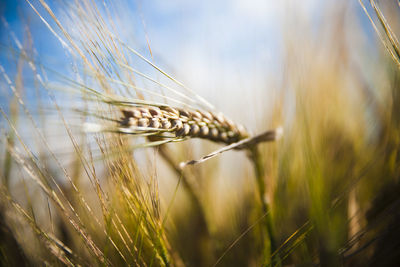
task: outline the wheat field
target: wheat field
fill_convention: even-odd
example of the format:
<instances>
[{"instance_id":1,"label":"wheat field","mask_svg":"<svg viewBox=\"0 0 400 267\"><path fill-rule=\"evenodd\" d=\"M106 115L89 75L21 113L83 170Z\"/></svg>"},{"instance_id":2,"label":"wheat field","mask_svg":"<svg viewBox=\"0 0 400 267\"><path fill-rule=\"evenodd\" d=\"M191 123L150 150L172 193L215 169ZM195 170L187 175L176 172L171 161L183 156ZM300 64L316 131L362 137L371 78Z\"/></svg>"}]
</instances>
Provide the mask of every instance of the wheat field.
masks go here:
<instances>
[{"instance_id":1,"label":"wheat field","mask_svg":"<svg viewBox=\"0 0 400 267\"><path fill-rule=\"evenodd\" d=\"M400 47L397 37L400 33L400 6L398 1L276 1L227 1L215 2L155 1L72 1L27 0L1 3L0 52L0 264L4 266L400 266L400 92Z\"/></svg>"}]
</instances>

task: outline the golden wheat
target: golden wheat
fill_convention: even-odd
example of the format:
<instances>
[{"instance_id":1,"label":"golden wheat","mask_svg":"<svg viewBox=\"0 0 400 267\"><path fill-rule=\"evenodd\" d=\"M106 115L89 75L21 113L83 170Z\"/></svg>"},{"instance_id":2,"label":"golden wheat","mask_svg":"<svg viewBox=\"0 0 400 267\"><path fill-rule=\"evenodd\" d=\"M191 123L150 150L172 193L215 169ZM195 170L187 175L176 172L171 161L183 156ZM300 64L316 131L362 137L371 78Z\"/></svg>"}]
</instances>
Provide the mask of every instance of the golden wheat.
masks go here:
<instances>
[{"instance_id":1,"label":"golden wheat","mask_svg":"<svg viewBox=\"0 0 400 267\"><path fill-rule=\"evenodd\" d=\"M159 138L178 137L197 137L227 144L232 144L250 136L242 125L236 124L231 120L227 118L221 113L209 112L205 111L177 108L173 108L169 106L153 107L155 106L142 106L122 110L123 116L120 122L121 126L139 130L144 129L156 130L160 133Z\"/></svg>"}]
</instances>

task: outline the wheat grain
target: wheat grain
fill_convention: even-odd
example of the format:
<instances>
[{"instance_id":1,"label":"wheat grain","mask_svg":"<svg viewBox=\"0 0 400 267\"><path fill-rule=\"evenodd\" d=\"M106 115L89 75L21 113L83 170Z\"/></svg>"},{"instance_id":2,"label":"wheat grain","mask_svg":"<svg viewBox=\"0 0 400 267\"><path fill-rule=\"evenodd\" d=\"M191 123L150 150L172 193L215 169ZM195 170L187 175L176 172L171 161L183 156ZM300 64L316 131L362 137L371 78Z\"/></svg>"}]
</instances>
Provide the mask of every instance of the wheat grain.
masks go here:
<instances>
[{"instance_id":1,"label":"wheat grain","mask_svg":"<svg viewBox=\"0 0 400 267\"><path fill-rule=\"evenodd\" d=\"M159 131L159 138L165 138L173 136L178 137L197 137L227 144L231 144L250 136L242 125L236 124L231 120L227 118L221 113L209 112L205 111L177 108L173 108L169 106L153 107L155 106L142 106L122 110L123 116L119 122L122 127L137 129L139 127L142 129L150 128Z\"/></svg>"}]
</instances>

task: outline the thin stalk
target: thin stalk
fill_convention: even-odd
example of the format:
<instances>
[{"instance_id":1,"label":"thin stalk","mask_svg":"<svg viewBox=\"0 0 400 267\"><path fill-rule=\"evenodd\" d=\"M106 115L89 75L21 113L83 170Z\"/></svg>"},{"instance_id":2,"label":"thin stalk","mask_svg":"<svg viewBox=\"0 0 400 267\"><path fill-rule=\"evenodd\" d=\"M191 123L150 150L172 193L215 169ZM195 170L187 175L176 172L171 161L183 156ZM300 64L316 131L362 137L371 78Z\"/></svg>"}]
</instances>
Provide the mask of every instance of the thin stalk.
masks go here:
<instances>
[{"instance_id":1,"label":"thin stalk","mask_svg":"<svg viewBox=\"0 0 400 267\"><path fill-rule=\"evenodd\" d=\"M249 157L253 165L254 169L257 186L258 191L261 202L262 214L266 214L263 220L263 225L264 227L263 232L264 244L269 239L269 251L266 252L264 263L267 265L274 265L279 262L279 255L274 256L275 260L271 258L277 248L276 241L273 230L271 213L269 204L267 202L265 188L265 171L262 156L259 150L258 145L254 145L249 148L250 153Z\"/></svg>"}]
</instances>

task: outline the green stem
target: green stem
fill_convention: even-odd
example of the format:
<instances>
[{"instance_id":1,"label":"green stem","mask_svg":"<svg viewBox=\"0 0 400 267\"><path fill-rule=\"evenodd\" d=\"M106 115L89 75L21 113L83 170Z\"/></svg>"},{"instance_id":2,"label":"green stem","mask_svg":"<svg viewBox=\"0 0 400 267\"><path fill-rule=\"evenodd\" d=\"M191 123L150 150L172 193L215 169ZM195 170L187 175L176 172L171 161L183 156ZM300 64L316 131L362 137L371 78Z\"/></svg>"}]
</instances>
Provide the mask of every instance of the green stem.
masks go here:
<instances>
[{"instance_id":1,"label":"green stem","mask_svg":"<svg viewBox=\"0 0 400 267\"><path fill-rule=\"evenodd\" d=\"M257 186L261 203L262 213L267 215L263 221L266 232L264 235L265 240L269 239L270 250L266 252L268 259L264 261L268 264L273 264L279 262L278 257L276 256L277 261L273 260L271 256L277 248L276 241L273 231L272 223L272 219L269 205L267 202L265 188L265 172L263 159L261 154L257 145L255 145L249 148L250 152L250 158L253 164Z\"/></svg>"}]
</instances>

